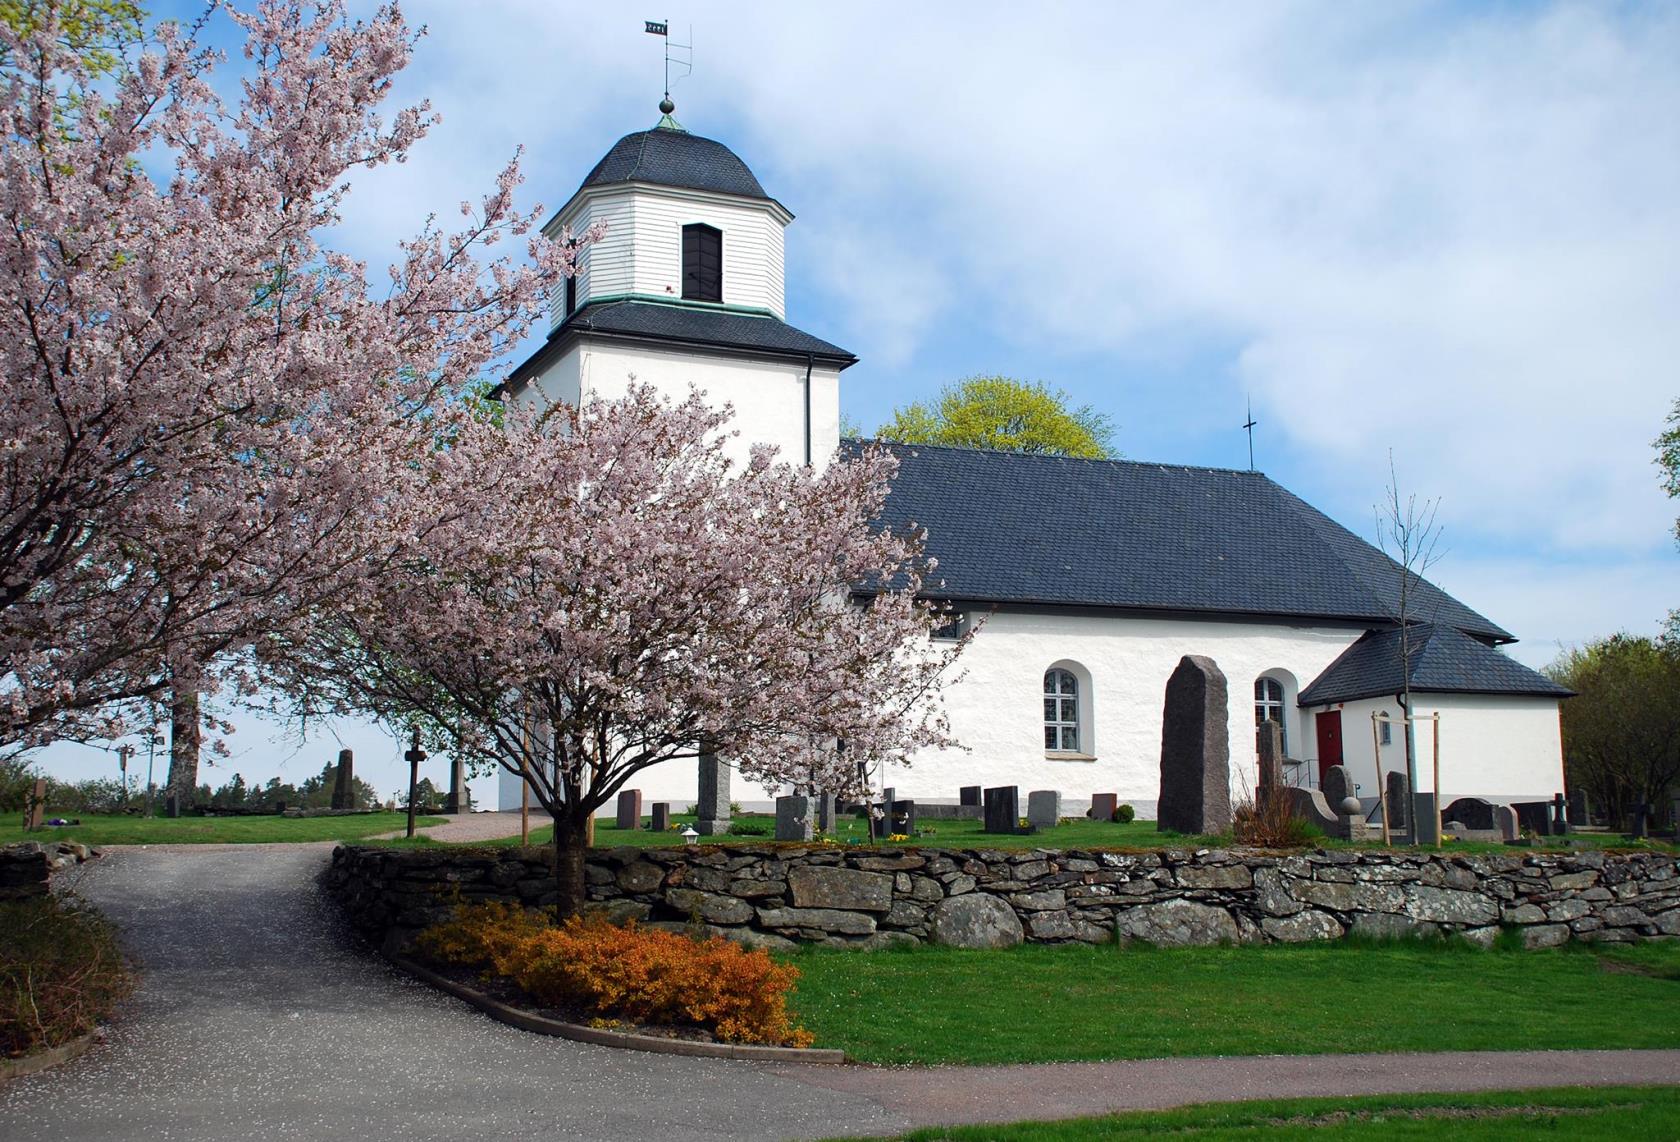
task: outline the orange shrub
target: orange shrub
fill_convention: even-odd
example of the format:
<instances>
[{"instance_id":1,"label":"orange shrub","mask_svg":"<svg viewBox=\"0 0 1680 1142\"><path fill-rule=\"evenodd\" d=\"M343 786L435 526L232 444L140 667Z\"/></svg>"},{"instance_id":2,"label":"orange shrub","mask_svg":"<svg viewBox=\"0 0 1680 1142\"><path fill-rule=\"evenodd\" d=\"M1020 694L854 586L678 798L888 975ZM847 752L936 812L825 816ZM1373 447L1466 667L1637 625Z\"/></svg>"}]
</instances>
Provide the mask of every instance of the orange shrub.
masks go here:
<instances>
[{"instance_id":1,"label":"orange shrub","mask_svg":"<svg viewBox=\"0 0 1680 1142\"><path fill-rule=\"evenodd\" d=\"M791 1022L785 1000L799 974L795 967L775 963L763 950L749 950L720 937L700 938L630 924L620 927L599 916L574 917L557 927L547 926L516 907L495 904L462 906L454 920L429 930L421 938L421 948L442 960L472 966L484 965L509 979L540 1004L584 1007L595 1015L658 1025L691 1026L710 1030L720 1041L809 1046L813 1036Z\"/></svg>"}]
</instances>

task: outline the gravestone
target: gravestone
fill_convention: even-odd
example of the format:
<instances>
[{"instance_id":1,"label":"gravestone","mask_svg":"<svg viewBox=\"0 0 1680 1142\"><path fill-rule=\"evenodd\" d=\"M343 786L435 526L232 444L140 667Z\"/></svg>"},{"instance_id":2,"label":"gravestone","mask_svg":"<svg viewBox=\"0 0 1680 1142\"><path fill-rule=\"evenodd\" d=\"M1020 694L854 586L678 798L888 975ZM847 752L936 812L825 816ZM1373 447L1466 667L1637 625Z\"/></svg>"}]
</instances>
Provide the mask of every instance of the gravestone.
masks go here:
<instances>
[{"instance_id":1,"label":"gravestone","mask_svg":"<svg viewBox=\"0 0 1680 1142\"><path fill-rule=\"evenodd\" d=\"M1651 808L1649 804L1642 801L1634 804L1631 813L1631 824L1628 836L1636 839L1648 837L1648 820Z\"/></svg>"},{"instance_id":2,"label":"gravestone","mask_svg":"<svg viewBox=\"0 0 1680 1142\"><path fill-rule=\"evenodd\" d=\"M1589 815L1589 808L1586 794L1583 789L1573 789L1569 791L1567 799L1566 820L1569 826L1585 826L1590 824Z\"/></svg>"},{"instance_id":3,"label":"gravestone","mask_svg":"<svg viewBox=\"0 0 1680 1142\"><path fill-rule=\"evenodd\" d=\"M834 831L836 819L836 796L829 793L820 793L815 796L816 808L816 829L823 833L830 833Z\"/></svg>"},{"instance_id":4,"label":"gravestone","mask_svg":"<svg viewBox=\"0 0 1680 1142\"><path fill-rule=\"evenodd\" d=\"M330 805L332 809L339 810L354 809L353 758L353 751L347 748L341 750L339 754L333 790Z\"/></svg>"},{"instance_id":5,"label":"gravestone","mask_svg":"<svg viewBox=\"0 0 1680 1142\"><path fill-rule=\"evenodd\" d=\"M959 789L959 804L963 806L982 806L982 786L964 786Z\"/></svg>"},{"instance_id":6,"label":"gravestone","mask_svg":"<svg viewBox=\"0 0 1680 1142\"><path fill-rule=\"evenodd\" d=\"M180 801L178 793L170 790L165 797L165 814L167 818L180 818Z\"/></svg>"},{"instance_id":7,"label":"gravestone","mask_svg":"<svg viewBox=\"0 0 1680 1142\"><path fill-rule=\"evenodd\" d=\"M1448 804L1442 812L1442 824L1457 823L1472 831L1491 831L1495 828L1493 804L1481 798L1471 797L1461 797Z\"/></svg>"},{"instance_id":8,"label":"gravestone","mask_svg":"<svg viewBox=\"0 0 1680 1142\"><path fill-rule=\"evenodd\" d=\"M1502 841L1508 842L1517 840L1521 836L1519 819L1516 810L1508 805L1496 806L1494 816L1496 825Z\"/></svg>"},{"instance_id":9,"label":"gravestone","mask_svg":"<svg viewBox=\"0 0 1680 1142\"><path fill-rule=\"evenodd\" d=\"M1436 826L1436 794L1432 792L1418 792L1413 794L1411 803L1416 825L1414 832L1415 843L1427 845L1432 845L1438 842L1439 836Z\"/></svg>"},{"instance_id":10,"label":"gravestone","mask_svg":"<svg viewBox=\"0 0 1680 1142\"><path fill-rule=\"evenodd\" d=\"M1515 802L1510 806L1516 814L1519 830L1524 833L1531 832L1540 836L1552 835L1554 831L1553 814L1553 801L1536 801L1534 802Z\"/></svg>"},{"instance_id":11,"label":"gravestone","mask_svg":"<svg viewBox=\"0 0 1680 1142\"><path fill-rule=\"evenodd\" d=\"M696 832L701 835L723 835L728 833L731 819L730 800L730 768L713 753L701 753L698 760L698 795Z\"/></svg>"},{"instance_id":12,"label":"gravestone","mask_svg":"<svg viewBox=\"0 0 1680 1142\"><path fill-rule=\"evenodd\" d=\"M664 833L670 831L671 819L671 805L667 802L652 803L651 810L652 817L651 830L657 833Z\"/></svg>"},{"instance_id":13,"label":"gravestone","mask_svg":"<svg viewBox=\"0 0 1680 1142\"><path fill-rule=\"evenodd\" d=\"M34 782L26 803L24 825L25 831L39 831L43 826L47 796L47 782L45 778L37 778Z\"/></svg>"},{"instance_id":14,"label":"gravestone","mask_svg":"<svg viewBox=\"0 0 1680 1142\"><path fill-rule=\"evenodd\" d=\"M1222 833L1231 826L1227 686L1225 677L1211 658L1186 654L1168 680L1165 693L1161 755L1161 781L1157 814L1157 830L1194 834Z\"/></svg>"},{"instance_id":15,"label":"gravestone","mask_svg":"<svg viewBox=\"0 0 1680 1142\"><path fill-rule=\"evenodd\" d=\"M1408 784L1406 774L1400 771L1392 771L1385 776L1385 803L1389 818L1388 823L1391 831L1407 829L1409 817L1406 810L1408 801Z\"/></svg>"},{"instance_id":16,"label":"gravestone","mask_svg":"<svg viewBox=\"0 0 1680 1142\"><path fill-rule=\"evenodd\" d=\"M1263 805L1284 782L1283 775L1284 750L1281 724L1268 720L1261 723L1258 735L1258 769L1257 802Z\"/></svg>"},{"instance_id":17,"label":"gravestone","mask_svg":"<svg viewBox=\"0 0 1680 1142\"><path fill-rule=\"evenodd\" d=\"M1031 791L1028 795L1027 818L1030 826L1040 829L1054 828L1058 825L1061 816L1060 793L1054 790Z\"/></svg>"},{"instance_id":18,"label":"gravestone","mask_svg":"<svg viewBox=\"0 0 1680 1142\"><path fill-rule=\"evenodd\" d=\"M642 792L638 789L621 791L617 800L616 827L622 830L639 828L642 808Z\"/></svg>"},{"instance_id":19,"label":"gravestone","mask_svg":"<svg viewBox=\"0 0 1680 1142\"><path fill-rule=\"evenodd\" d=\"M984 833L1011 835L1019 833L1019 792L1016 786L988 788L984 790Z\"/></svg>"},{"instance_id":20,"label":"gravestone","mask_svg":"<svg viewBox=\"0 0 1680 1142\"><path fill-rule=\"evenodd\" d=\"M777 797L776 802L776 824L775 839L779 841L809 841L813 838L810 798L797 795Z\"/></svg>"},{"instance_id":21,"label":"gravestone","mask_svg":"<svg viewBox=\"0 0 1680 1142\"><path fill-rule=\"evenodd\" d=\"M887 804L884 816L886 823L886 835L914 836L916 825L916 815L915 802L911 800L894 800Z\"/></svg>"},{"instance_id":22,"label":"gravestone","mask_svg":"<svg viewBox=\"0 0 1680 1142\"><path fill-rule=\"evenodd\" d=\"M444 810L446 814L460 814L470 811L470 796L468 792L465 762L463 758L457 757L452 759L450 788Z\"/></svg>"},{"instance_id":23,"label":"gravestone","mask_svg":"<svg viewBox=\"0 0 1680 1142\"><path fill-rule=\"evenodd\" d=\"M1094 795L1092 799L1091 818L1095 820L1112 822L1119 803L1117 793L1100 793Z\"/></svg>"},{"instance_id":24,"label":"gravestone","mask_svg":"<svg viewBox=\"0 0 1680 1142\"><path fill-rule=\"evenodd\" d=\"M1339 806L1347 797L1355 795L1350 773L1345 766L1338 765L1328 768L1321 781L1321 790L1326 801L1333 811L1339 812Z\"/></svg>"},{"instance_id":25,"label":"gravestone","mask_svg":"<svg viewBox=\"0 0 1680 1142\"><path fill-rule=\"evenodd\" d=\"M1553 835L1564 836L1569 832L1569 823L1566 799L1562 793L1556 793L1553 799L1551 827L1548 831Z\"/></svg>"},{"instance_id":26,"label":"gravestone","mask_svg":"<svg viewBox=\"0 0 1680 1142\"><path fill-rule=\"evenodd\" d=\"M1671 806L1671 816L1670 821L1673 832L1677 841L1680 841L1680 795L1673 799Z\"/></svg>"}]
</instances>

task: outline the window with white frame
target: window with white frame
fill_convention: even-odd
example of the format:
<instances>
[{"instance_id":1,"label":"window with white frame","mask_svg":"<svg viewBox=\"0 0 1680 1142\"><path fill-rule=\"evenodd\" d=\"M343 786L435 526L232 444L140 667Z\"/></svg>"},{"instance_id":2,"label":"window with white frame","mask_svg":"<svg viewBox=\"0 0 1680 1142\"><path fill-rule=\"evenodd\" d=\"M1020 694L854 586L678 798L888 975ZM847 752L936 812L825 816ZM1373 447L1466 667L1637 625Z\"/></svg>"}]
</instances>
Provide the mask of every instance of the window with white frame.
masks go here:
<instances>
[{"instance_id":1,"label":"window with white frame","mask_svg":"<svg viewBox=\"0 0 1680 1142\"><path fill-rule=\"evenodd\" d=\"M1044 735L1046 751L1078 752L1080 748L1079 705L1080 699L1078 678L1069 670L1053 668L1044 675Z\"/></svg>"},{"instance_id":2,"label":"window with white frame","mask_svg":"<svg viewBox=\"0 0 1680 1142\"><path fill-rule=\"evenodd\" d=\"M932 638L942 640L956 640L962 638L968 629L968 614L958 611L952 611L941 616L941 621L932 629Z\"/></svg>"},{"instance_id":3,"label":"window with white frame","mask_svg":"<svg viewBox=\"0 0 1680 1142\"><path fill-rule=\"evenodd\" d=\"M1380 745L1392 745L1392 723L1388 720L1390 716L1388 710L1383 710L1380 715L1379 726L1379 737Z\"/></svg>"},{"instance_id":4,"label":"window with white frame","mask_svg":"<svg viewBox=\"0 0 1680 1142\"><path fill-rule=\"evenodd\" d=\"M1286 723L1284 717L1284 689L1281 680L1269 677L1261 677L1256 680L1254 690L1254 701L1257 749L1260 729L1268 720L1278 725L1283 733L1285 754L1288 750Z\"/></svg>"}]
</instances>

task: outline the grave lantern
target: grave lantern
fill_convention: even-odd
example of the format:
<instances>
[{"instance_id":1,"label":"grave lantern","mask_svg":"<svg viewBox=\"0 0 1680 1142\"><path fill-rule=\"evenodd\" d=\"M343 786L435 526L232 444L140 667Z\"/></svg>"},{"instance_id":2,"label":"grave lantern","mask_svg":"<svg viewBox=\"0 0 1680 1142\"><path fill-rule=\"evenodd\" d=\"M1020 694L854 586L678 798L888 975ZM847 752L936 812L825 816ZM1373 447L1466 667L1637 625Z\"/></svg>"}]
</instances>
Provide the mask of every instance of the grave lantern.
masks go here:
<instances>
[{"instance_id":1,"label":"grave lantern","mask_svg":"<svg viewBox=\"0 0 1680 1142\"><path fill-rule=\"evenodd\" d=\"M699 834L691 824L686 826L679 835L683 838L685 844L691 845L696 843Z\"/></svg>"}]
</instances>

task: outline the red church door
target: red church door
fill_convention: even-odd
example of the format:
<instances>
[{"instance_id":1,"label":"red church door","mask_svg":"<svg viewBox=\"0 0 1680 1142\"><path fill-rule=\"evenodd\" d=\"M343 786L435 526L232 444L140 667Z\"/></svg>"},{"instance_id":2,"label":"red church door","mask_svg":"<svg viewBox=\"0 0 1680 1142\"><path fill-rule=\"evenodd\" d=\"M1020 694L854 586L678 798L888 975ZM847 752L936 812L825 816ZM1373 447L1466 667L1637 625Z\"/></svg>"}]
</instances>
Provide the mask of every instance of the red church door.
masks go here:
<instances>
[{"instance_id":1,"label":"red church door","mask_svg":"<svg viewBox=\"0 0 1680 1142\"><path fill-rule=\"evenodd\" d=\"M1320 785L1332 766L1343 764L1341 713L1338 709L1316 714L1316 731L1318 750Z\"/></svg>"}]
</instances>

